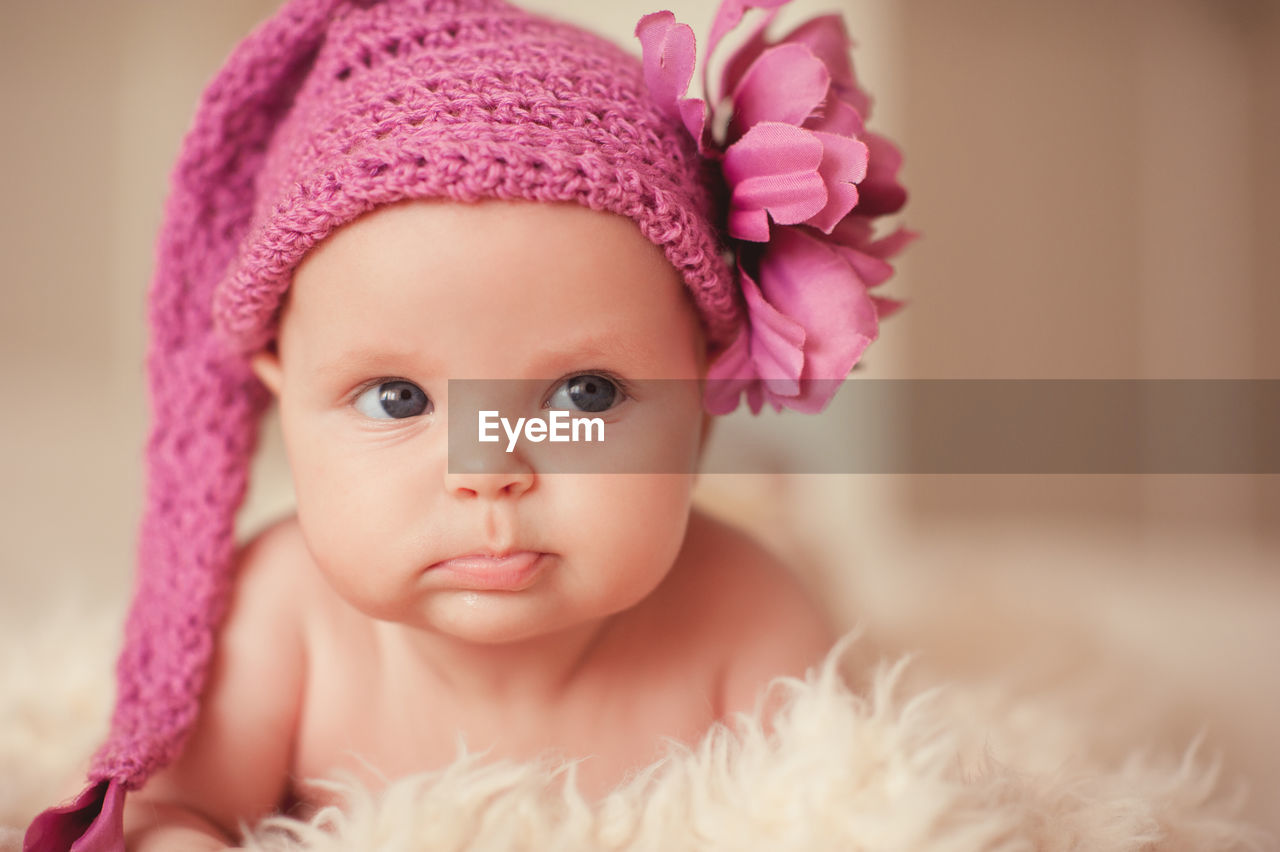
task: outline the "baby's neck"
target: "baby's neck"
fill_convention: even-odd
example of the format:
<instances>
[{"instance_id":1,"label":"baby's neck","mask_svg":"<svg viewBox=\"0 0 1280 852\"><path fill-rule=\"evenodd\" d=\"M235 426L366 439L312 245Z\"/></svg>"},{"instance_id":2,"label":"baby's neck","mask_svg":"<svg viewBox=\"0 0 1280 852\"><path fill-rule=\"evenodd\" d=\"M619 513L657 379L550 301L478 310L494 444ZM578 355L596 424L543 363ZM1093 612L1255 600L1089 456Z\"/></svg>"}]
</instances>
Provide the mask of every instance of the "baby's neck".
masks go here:
<instances>
[{"instance_id":1,"label":"baby's neck","mask_svg":"<svg viewBox=\"0 0 1280 852\"><path fill-rule=\"evenodd\" d=\"M378 622L376 630L381 653L434 677L461 703L474 706L548 706L559 700L596 653L612 621L611 617L575 625L562 631L511 642L490 644L466 641L446 634L389 622Z\"/></svg>"}]
</instances>

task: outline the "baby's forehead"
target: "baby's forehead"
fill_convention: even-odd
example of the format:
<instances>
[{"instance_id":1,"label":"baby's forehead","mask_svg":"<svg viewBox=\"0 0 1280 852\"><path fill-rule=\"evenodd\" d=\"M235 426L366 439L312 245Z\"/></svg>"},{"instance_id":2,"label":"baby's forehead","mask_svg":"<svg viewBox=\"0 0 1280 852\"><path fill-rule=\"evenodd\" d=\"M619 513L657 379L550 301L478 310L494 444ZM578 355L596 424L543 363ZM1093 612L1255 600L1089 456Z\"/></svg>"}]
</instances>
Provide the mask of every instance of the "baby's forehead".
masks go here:
<instances>
[{"instance_id":1,"label":"baby's forehead","mask_svg":"<svg viewBox=\"0 0 1280 852\"><path fill-rule=\"evenodd\" d=\"M648 241L631 220L572 204L417 202L382 207L325 237L297 267L290 291L287 322L304 327L325 354L341 351L396 354L449 347L461 357L478 339L516 354L578 347L586 353L632 355L657 347L692 324L700 332L696 313L684 283L661 249Z\"/></svg>"},{"instance_id":2,"label":"baby's forehead","mask_svg":"<svg viewBox=\"0 0 1280 852\"><path fill-rule=\"evenodd\" d=\"M340 315L356 306L388 306L418 302L441 313L484 314L547 302L592 309L593 316L576 317L584 323L607 314L633 312L670 301L673 293L684 295L684 283L661 249L648 240L631 220L568 203L416 201L383 206L327 235L297 265L291 287L291 301L317 305Z\"/></svg>"}]
</instances>

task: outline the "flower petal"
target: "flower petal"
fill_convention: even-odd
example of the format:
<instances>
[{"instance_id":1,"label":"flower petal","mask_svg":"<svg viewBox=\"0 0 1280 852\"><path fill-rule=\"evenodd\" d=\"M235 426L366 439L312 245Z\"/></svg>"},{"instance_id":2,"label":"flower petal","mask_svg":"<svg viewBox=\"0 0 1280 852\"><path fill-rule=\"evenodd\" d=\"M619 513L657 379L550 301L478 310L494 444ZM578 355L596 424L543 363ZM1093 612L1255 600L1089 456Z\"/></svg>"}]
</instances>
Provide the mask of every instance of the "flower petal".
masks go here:
<instances>
[{"instance_id":1,"label":"flower petal","mask_svg":"<svg viewBox=\"0 0 1280 852\"><path fill-rule=\"evenodd\" d=\"M708 47L708 57L712 55L725 35L740 23L747 9L751 8L768 9L773 10L785 4L791 0L724 0L719 7L712 24Z\"/></svg>"},{"instance_id":2,"label":"flower petal","mask_svg":"<svg viewBox=\"0 0 1280 852\"><path fill-rule=\"evenodd\" d=\"M887 261L849 247L836 245L832 247L847 261L864 285L869 288L882 284L892 276L894 269Z\"/></svg>"},{"instance_id":3,"label":"flower petal","mask_svg":"<svg viewBox=\"0 0 1280 852\"><path fill-rule=\"evenodd\" d=\"M833 91L853 106L865 120L870 114L870 99L857 83L850 53L852 42L845 27L843 18L837 13L814 18L802 24L780 39L779 44L800 44L806 46L826 67L831 75Z\"/></svg>"},{"instance_id":4,"label":"flower petal","mask_svg":"<svg viewBox=\"0 0 1280 852\"><path fill-rule=\"evenodd\" d=\"M681 118L688 132L697 142L699 152L702 156L718 159L722 156L720 151L715 148L708 121L708 109L706 104L702 99L692 98L687 98L680 101L678 105Z\"/></svg>"},{"instance_id":5,"label":"flower petal","mask_svg":"<svg viewBox=\"0 0 1280 852\"><path fill-rule=\"evenodd\" d=\"M919 234L902 227L879 239L873 237L872 219L854 213L842 220L832 232L833 246L850 264L867 287L876 287L890 278L894 270L886 259L896 255Z\"/></svg>"},{"instance_id":6,"label":"flower petal","mask_svg":"<svg viewBox=\"0 0 1280 852\"><path fill-rule=\"evenodd\" d=\"M755 281L739 267L742 290L747 306L751 331L749 347L756 374L769 394L792 396L797 395L805 359L803 349L806 338L805 329L793 319L782 314L766 301Z\"/></svg>"},{"instance_id":7,"label":"flower petal","mask_svg":"<svg viewBox=\"0 0 1280 852\"><path fill-rule=\"evenodd\" d=\"M868 131L862 137L869 150L868 174L860 184L860 199L857 212L869 216L883 215L896 212L905 204L907 197L906 191L896 178L902 163L902 155L898 148L885 137Z\"/></svg>"},{"instance_id":8,"label":"flower petal","mask_svg":"<svg viewBox=\"0 0 1280 852\"><path fill-rule=\"evenodd\" d=\"M900 227L893 232L873 242L867 247L867 251L877 257L886 258L896 256L906 245L918 238L920 233Z\"/></svg>"},{"instance_id":9,"label":"flower petal","mask_svg":"<svg viewBox=\"0 0 1280 852\"><path fill-rule=\"evenodd\" d=\"M827 203L818 213L805 221L829 235L840 220L846 217L859 201L859 193L856 184L864 178L867 172L868 154L867 146L858 140L823 132L817 131L813 133L823 145L823 157L819 169L827 194Z\"/></svg>"},{"instance_id":10,"label":"flower petal","mask_svg":"<svg viewBox=\"0 0 1280 852\"><path fill-rule=\"evenodd\" d=\"M738 406L741 392L757 381L756 371L750 356L750 325L746 324L732 342L714 361L708 369L704 397L704 407L709 413L718 415L730 413ZM755 406L752 413L758 413L759 407Z\"/></svg>"},{"instance_id":11,"label":"flower petal","mask_svg":"<svg viewBox=\"0 0 1280 852\"><path fill-rule=\"evenodd\" d=\"M830 75L822 62L804 45L784 45L768 49L757 58L743 75L732 95L733 108L727 139L732 143L752 127L763 122L779 122L800 126L826 98L830 83Z\"/></svg>"},{"instance_id":12,"label":"flower petal","mask_svg":"<svg viewBox=\"0 0 1280 852\"><path fill-rule=\"evenodd\" d=\"M881 259L895 256L908 244L920 236L918 232L900 227L884 237L874 238L873 218L862 215L859 211L843 220L833 231L831 235L836 242Z\"/></svg>"},{"instance_id":13,"label":"flower petal","mask_svg":"<svg viewBox=\"0 0 1280 852\"><path fill-rule=\"evenodd\" d=\"M732 190L728 220L729 235L741 239L762 242L769 240L769 215L779 224L794 224L802 222L820 212L827 204L825 184L818 170L823 158L823 143L811 132L786 124L768 122L756 125L725 152L723 167L724 176Z\"/></svg>"},{"instance_id":14,"label":"flower petal","mask_svg":"<svg viewBox=\"0 0 1280 852\"><path fill-rule=\"evenodd\" d=\"M747 322L743 330L709 368L703 406L712 414L728 414L737 407L741 393L746 390L749 405L754 415L760 411L765 397L778 409L780 399L796 396L800 391L800 380L804 367L805 329L794 320L782 314L766 301L755 281L739 265L739 278L747 309Z\"/></svg>"},{"instance_id":15,"label":"flower petal","mask_svg":"<svg viewBox=\"0 0 1280 852\"><path fill-rule=\"evenodd\" d=\"M678 103L685 95L692 78L696 61L696 44L693 31L689 26L676 22L674 15L667 10L645 15L637 24L635 34L641 42L643 67L646 85L655 103L671 117L678 117Z\"/></svg>"},{"instance_id":16,"label":"flower petal","mask_svg":"<svg viewBox=\"0 0 1280 852\"><path fill-rule=\"evenodd\" d=\"M825 103L821 106L804 122L803 127L811 130L831 133L842 136L853 137L861 137L865 132L865 126L862 117L852 105L834 96L833 91Z\"/></svg>"},{"instance_id":17,"label":"flower petal","mask_svg":"<svg viewBox=\"0 0 1280 852\"><path fill-rule=\"evenodd\" d=\"M722 97L724 93L733 92L749 67L772 44L764 38L768 27L777 15L777 9L771 9L763 16L745 40L727 59L721 73L719 92Z\"/></svg>"},{"instance_id":18,"label":"flower petal","mask_svg":"<svg viewBox=\"0 0 1280 852\"><path fill-rule=\"evenodd\" d=\"M778 228L760 262L760 288L763 295L777 311L799 323L805 329L804 362L799 394L785 401L785 406L811 414L824 408L866 348L878 335L878 320L875 304L853 270L833 248L796 228Z\"/></svg>"},{"instance_id":19,"label":"flower petal","mask_svg":"<svg viewBox=\"0 0 1280 852\"><path fill-rule=\"evenodd\" d=\"M876 308L878 318L882 320L896 312L906 305L905 301L872 295L870 297Z\"/></svg>"},{"instance_id":20,"label":"flower petal","mask_svg":"<svg viewBox=\"0 0 1280 852\"><path fill-rule=\"evenodd\" d=\"M691 28L676 21L671 11L663 11L646 15L638 23L634 34L641 40L643 66L646 84L655 103L671 117L681 119L690 134L698 142L700 153L711 156L711 142L707 125L707 107L702 99L685 97L694 73L696 61L696 40Z\"/></svg>"}]
</instances>

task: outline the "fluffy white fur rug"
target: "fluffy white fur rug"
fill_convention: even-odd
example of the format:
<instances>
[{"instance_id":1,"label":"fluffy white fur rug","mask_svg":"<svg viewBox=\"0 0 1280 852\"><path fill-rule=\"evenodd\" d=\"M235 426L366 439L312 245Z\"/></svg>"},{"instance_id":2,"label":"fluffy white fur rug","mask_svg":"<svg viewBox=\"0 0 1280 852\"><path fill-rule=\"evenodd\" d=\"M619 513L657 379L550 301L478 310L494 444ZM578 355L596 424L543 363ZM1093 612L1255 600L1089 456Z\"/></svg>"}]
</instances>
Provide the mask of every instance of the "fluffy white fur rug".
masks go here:
<instances>
[{"instance_id":1,"label":"fluffy white fur rug","mask_svg":"<svg viewBox=\"0 0 1280 852\"><path fill-rule=\"evenodd\" d=\"M1270 838L1236 821L1241 791L1221 780L1215 763L1194 742L1180 755L1146 757L1136 750L1116 764L1091 749L1097 719L1080 719L1067 703L1018 697L990 684L960 683L930 687L907 658L883 662L853 691L839 669L855 639L850 634L805 681L780 679L772 685L787 696L767 736L759 713L713 729L692 749L673 743L667 755L596 805L585 801L573 790L573 765L516 764L462 751L450 767L396 782L380 793L334 781L346 796L346 808L323 811L309 824L279 818L258 826L248 847L257 850L465 850L498 849L757 850L1215 850L1272 848ZM76 764L101 736L110 694L109 665L117 619L71 609L18 642L5 642L0 668L0 850L19 849L22 828L36 810L73 791Z\"/></svg>"}]
</instances>

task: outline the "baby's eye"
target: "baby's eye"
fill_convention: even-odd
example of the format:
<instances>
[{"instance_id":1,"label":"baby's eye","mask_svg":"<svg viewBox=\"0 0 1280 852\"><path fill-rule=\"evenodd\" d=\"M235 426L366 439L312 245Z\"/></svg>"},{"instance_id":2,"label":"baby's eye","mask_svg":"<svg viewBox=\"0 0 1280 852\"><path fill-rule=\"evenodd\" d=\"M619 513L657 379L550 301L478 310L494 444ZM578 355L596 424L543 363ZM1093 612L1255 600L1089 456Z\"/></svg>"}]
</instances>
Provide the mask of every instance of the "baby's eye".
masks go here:
<instances>
[{"instance_id":1,"label":"baby's eye","mask_svg":"<svg viewBox=\"0 0 1280 852\"><path fill-rule=\"evenodd\" d=\"M431 401L422 389L412 382L401 380L389 380L373 386L362 392L354 401L355 408L366 416L375 419L402 419L429 413L433 408Z\"/></svg>"},{"instance_id":2,"label":"baby's eye","mask_svg":"<svg viewBox=\"0 0 1280 852\"><path fill-rule=\"evenodd\" d=\"M622 393L612 380L596 374L580 374L572 377L564 381L548 402L547 408L558 410L575 410L592 413L605 411L621 401Z\"/></svg>"}]
</instances>

